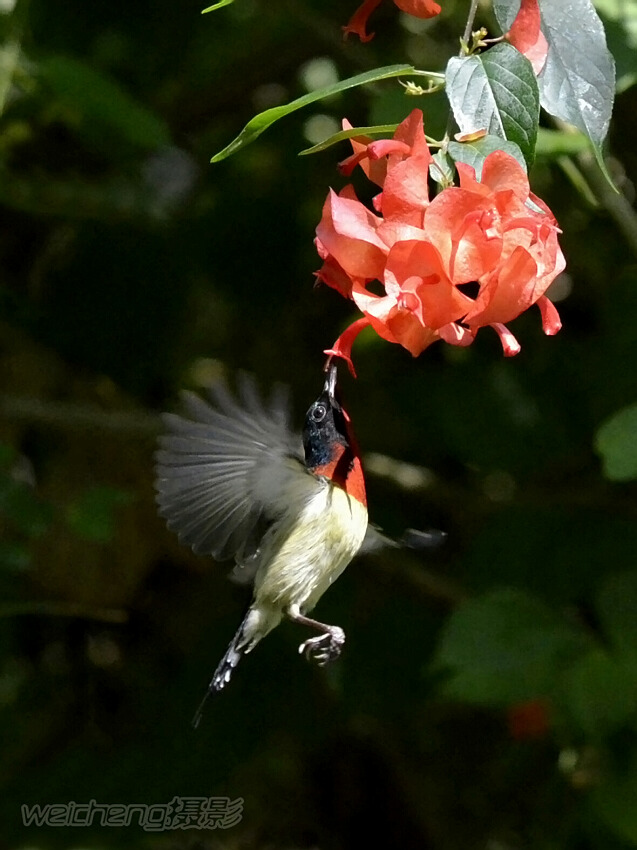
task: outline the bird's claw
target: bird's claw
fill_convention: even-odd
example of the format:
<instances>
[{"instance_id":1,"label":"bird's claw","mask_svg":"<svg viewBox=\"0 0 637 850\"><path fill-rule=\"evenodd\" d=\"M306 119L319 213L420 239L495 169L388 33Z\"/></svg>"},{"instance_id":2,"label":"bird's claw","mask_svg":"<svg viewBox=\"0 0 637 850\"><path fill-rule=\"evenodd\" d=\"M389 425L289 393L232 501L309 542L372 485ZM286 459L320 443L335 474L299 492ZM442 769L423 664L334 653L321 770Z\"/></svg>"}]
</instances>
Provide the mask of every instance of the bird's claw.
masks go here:
<instances>
[{"instance_id":1,"label":"bird's claw","mask_svg":"<svg viewBox=\"0 0 637 850\"><path fill-rule=\"evenodd\" d=\"M345 640L345 633L340 627L334 626L328 631L322 634L304 641L299 647L299 653L305 655L306 660L315 662L319 666L323 666L339 657L341 653Z\"/></svg>"}]
</instances>

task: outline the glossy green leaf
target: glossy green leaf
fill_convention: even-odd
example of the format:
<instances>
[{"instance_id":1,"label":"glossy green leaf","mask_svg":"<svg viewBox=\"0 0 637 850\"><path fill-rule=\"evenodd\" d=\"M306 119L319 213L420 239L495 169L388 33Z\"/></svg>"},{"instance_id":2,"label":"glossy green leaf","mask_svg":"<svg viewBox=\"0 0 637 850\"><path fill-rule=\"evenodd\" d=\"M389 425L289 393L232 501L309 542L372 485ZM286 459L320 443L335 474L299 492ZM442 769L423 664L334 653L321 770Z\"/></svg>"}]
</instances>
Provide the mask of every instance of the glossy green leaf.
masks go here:
<instances>
[{"instance_id":1,"label":"glossy green leaf","mask_svg":"<svg viewBox=\"0 0 637 850\"><path fill-rule=\"evenodd\" d=\"M311 147L300 151L299 155L307 155L320 152L336 144L341 141L362 136L389 135L394 133L398 125L396 124L386 124L366 127L358 127L340 131L328 137L322 141Z\"/></svg>"},{"instance_id":2,"label":"glossy green leaf","mask_svg":"<svg viewBox=\"0 0 637 850\"><path fill-rule=\"evenodd\" d=\"M486 130L488 134L515 142L521 150L528 165L533 161L539 117L539 93L536 79L530 62L508 43L502 43L479 55L452 58L447 65L447 95L457 123L462 133L470 133L480 130Z\"/></svg>"},{"instance_id":3,"label":"glossy green leaf","mask_svg":"<svg viewBox=\"0 0 637 850\"><path fill-rule=\"evenodd\" d=\"M448 151L453 160L465 163L472 166L476 172L476 178L480 180L483 165L487 156L495 150L503 150L513 156L520 164L527 171L526 161L518 145L514 142L503 140L500 136L488 135L474 142L449 142Z\"/></svg>"},{"instance_id":4,"label":"glossy green leaf","mask_svg":"<svg viewBox=\"0 0 637 850\"><path fill-rule=\"evenodd\" d=\"M211 158L211 163L220 162L252 142L275 122L304 107L321 100L349 89L385 79L413 75L423 75L431 77L429 73L418 71L411 65L391 65L369 71L311 92L287 104L271 108L253 117L234 140L221 151Z\"/></svg>"},{"instance_id":5,"label":"glossy green leaf","mask_svg":"<svg viewBox=\"0 0 637 850\"><path fill-rule=\"evenodd\" d=\"M595 448L602 458L604 473L607 478L617 481L625 481L637 478L637 404L633 404L617 412L605 421L598 430L595 437Z\"/></svg>"},{"instance_id":6,"label":"glossy green leaf","mask_svg":"<svg viewBox=\"0 0 637 850\"><path fill-rule=\"evenodd\" d=\"M592 0L542 0L540 5L542 18L542 31L548 41L548 53L546 63L538 78L541 105L550 114L577 127L591 139L599 161L601 162L601 146L607 134L613 106L615 86L615 71L614 60L607 47L605 32ZM519 8L519 0L494 0L494 12L504 32L509 28Z\"/></svg>"}]
</instances>

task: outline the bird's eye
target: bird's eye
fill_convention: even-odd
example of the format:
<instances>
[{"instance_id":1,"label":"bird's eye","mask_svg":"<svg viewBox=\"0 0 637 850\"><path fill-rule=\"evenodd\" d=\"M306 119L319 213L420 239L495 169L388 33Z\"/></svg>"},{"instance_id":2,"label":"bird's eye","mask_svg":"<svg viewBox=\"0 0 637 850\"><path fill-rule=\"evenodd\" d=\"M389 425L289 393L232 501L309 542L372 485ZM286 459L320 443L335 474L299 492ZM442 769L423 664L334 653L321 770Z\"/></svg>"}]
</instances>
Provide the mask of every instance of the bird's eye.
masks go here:
<instances>
[{"instance_id":1,"label":"bird's eye","mask_svg":"<svg viewBox=\"0 0 637 850\"><path fill-rule=\"evenodd\" d=\"M322 422L325 419L327 412L325 405L319 403L315 405L311 412L311 416L314 421L318 423Z\"/></svg>"}]
</instances>

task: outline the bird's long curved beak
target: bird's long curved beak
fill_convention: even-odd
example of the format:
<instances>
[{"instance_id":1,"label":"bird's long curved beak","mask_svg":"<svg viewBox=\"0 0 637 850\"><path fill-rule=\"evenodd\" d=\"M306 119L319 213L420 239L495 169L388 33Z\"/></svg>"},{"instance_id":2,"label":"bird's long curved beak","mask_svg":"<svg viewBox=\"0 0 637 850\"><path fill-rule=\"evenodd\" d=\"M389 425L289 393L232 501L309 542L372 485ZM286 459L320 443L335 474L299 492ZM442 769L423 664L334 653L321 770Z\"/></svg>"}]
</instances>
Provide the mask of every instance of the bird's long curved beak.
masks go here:
<instances>
[{"instance_id":1,"label":"bird's long curved beak","mask_svg":"<svg viewBox=\"0 0 637 850\"><path fill-rule=\"evenodd\" d=\"M337 377L337 368L336 364L332 363L329 366L324 386L324 390L328 395L331 401L335 401L335 396Z\"/></svg>"}]
</instances>

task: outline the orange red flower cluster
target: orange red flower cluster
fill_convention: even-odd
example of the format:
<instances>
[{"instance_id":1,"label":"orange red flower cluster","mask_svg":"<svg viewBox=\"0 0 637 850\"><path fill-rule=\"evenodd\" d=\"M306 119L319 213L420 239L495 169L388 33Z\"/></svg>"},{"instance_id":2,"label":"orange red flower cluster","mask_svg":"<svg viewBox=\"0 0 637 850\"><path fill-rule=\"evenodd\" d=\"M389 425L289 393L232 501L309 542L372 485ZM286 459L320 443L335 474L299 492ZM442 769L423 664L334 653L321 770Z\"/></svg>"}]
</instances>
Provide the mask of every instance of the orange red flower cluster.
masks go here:
<instances>
[{"instance_id":1,"label":"orange red flower cluster","mask_svg":"<svg viewBox=\"0 0 637 850\"><path fill-rule=\"evenodd\" d=\"M355 12L347 25L343 27L345 36L351 33L357 34L362 42L367 42L374 37L374 33L368 34L366 30L367 22L370 15L380 4L383 0L365 0ZM397 7L407 13L419 18L428 18L433 17L440 13L441 7L433 0L393 0Z\"/></svg>"},{"instance_id":2,"label":"orange red flower cluster","mask_svg":"<svg viewBox=\"0 0 637 850\"><path fill-rule=\"evenodd\" d=\"M354 154L341 164L341 171L349 175L357 165L383 190L373 199L374 212L359 201L351 184L337 194L330 189L316 233L316 245L323 264L316 277L353 301L365 316L344 333L330 353L348 358L355 333L369 323L383 339L403 345L415 357L438 338L461 347L472 343L479 328L489 325L499 334L506 356L517 354L520 345L505 325L535 303L540 309L545 334L556 334L561 325L557 311L544 292L566 264L558 242L559 229L549 208L530 191L526 173L516 159L501 150L487 155L479 182L472 167L456 162L460 185L447 187L430 200L429 177L433 159L425 138L422 112L416 109L398 127L392 140L352 139Z\"/></svg>"}]
</instances>

